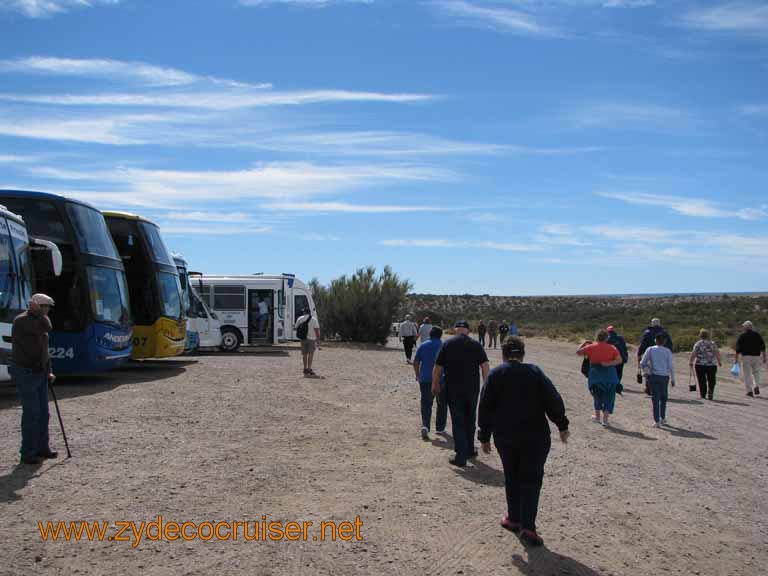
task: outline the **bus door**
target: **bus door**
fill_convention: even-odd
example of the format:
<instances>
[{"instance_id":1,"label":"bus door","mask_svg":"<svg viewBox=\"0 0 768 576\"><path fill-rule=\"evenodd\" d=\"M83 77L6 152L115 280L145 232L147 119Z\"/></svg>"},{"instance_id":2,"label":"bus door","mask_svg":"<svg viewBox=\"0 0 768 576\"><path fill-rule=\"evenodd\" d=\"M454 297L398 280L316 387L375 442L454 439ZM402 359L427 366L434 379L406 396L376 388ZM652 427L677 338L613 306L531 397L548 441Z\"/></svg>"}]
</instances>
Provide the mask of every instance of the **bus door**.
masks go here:
<instances>
[{"instance_id":1,"label":"bus door","mask_svg":"<svg viewBox=\"0 0 768 576\"><path fill-rule=\"evenodd\" d=\"M270 289L248 289L248 343L252 345L257 344L270 344L274 343L274 334L275 330L274 313L275 308L274 291Z\"/></svg>"}]
</instances>

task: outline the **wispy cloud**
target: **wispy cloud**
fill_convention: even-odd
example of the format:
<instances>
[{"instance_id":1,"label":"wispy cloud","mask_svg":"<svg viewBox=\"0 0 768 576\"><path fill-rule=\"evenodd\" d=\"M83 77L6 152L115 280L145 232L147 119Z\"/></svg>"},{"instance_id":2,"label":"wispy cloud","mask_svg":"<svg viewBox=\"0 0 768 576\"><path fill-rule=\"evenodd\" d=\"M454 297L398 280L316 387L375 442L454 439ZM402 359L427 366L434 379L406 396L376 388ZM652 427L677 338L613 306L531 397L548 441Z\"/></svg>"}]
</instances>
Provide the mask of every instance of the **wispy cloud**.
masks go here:
<instances>
[{"instance_id":1,"label":"wispy cloud","mask_svg":"<svg viewBox=\"0 0 768 576\"><path fill-rule=\"evenodd\" d=\"M380 245L395 247L441 248L484 249L511 252L535 252L540 250L540 247L530 244L484 241L471 241L440 239L387 239L379 241Z\"/></svg>"},{"instance_id":2,"label":"wispy cloud","mask_svg":"<svg viewBox=\"0 0 768 576\"><path fill-rule=\"evenodd\" d=\"M452 172L427 166L400 164L362 164L322 165L298 162L260 164L243 170L220 171L153 170L138 168L122 168L96 169L92 167L77 169L42 167L29 169L30 174L50 180L77 184L76 197L96 203L143 206L177 211L179 206L185 206L189 212L198 212L201 206L225 202L260 199L275 202L302 202L320 195L331 195L395 183L432 182L450 182L456 177Z\"/></svg>"},{"instance_id":3,"label":"wispy cloud","mask_svg":"<svg viewBox=\"0 0 768 576\"><path fill-rule=\"evenodd\" d=\"M244 6L263 6L273 4L282 4L300 6L305 7L318 8L330 6L336 4L373 4L375 0L239 0L239 3Z\"/></svg>"},{"instance_id":4,"label":"wispy cloud","mask_svg":"<svg viewBox=\"0 0 768 576\"><path fill-rule=\"evenodd\" d=\"M681 18L682 25L696 29L712 31L737 32L753 35L768 35L768 6L763 2L730 2L704 8L694 9L684 14Z\"/></svg>"},{"instance_id":5,"label":"wispy cloud","mask_svg":"<svg viewBox=\"0 0 768 576\"><path fill-rule=\"evenodd\" d=\"M745 105L740 107L739 110L740 113L747 116L768 116L768 104L754 104L750 105Z\"/></svg>"},{"instance_id":6,"label":"wispy cloud","mask_svg":"<svg viewBox=\"0 0 768 576\"><path fill-rule=\"evenodd\" d=\"M557 37L562 35L558 30L539 23L534 16L525 12L502 7L491 7L462 0L433 0L430 4L448 17L455 19L458 23L495 29L498 31L531 36L550 37Z\"/></svg>"},{"instance_id":7,"label":"wispy cloud","mask_svg":"<svg viewBox=\"0 0 768 576\"><path fill-rule=\"evenodd\" d=\"M744 208L730 209L720 203L700 198L674 196L637 192L601 191L594 193L598 196L618 200L635 205L655 206L667 208L681 215L704 218L734 218L744 220L757 220L768 218L768 205L764 205Z\"/></svg>"},{"instance_id":8,"label":"wispy cloud","mask_svg":"<svg viewBox=\"0 0 768 576\"><path fill-rule=\"evenodd\" d=\"M405 205L385 205L355 204L344 202L276 202L262 205L263 209L277 211L300 212L323 213L365 213L372 214L395 213L424 212L436 212L445 211L446 209L435 206Z\"/></svg>"},{"instance_id":9,"label":"wispy cloud","mask_svg":"<svg viewBox=\"0 0 768 576\"><path fill-rule=\"evenodd\" d=\"M425 94L365 92L341 90L267 91L238 89L231 91L218 91L146 93L54 94L24 94L0 93L0 100L14 102L63 106L87 106L189 108L220 111L264 107L309 105L314 104L360 102L403 103L423 102L433 100L435 96Z\"/></svg>"},{"instance_id":10,"label":"wispy cloud","mask_svg":"<svg viewBox=\"0 0 768 576\"><path fill-rule=\"evenodd\" d=\"M113 5L118 4L121 0L0 0L0 10L7 10L16 11L30 18L42 18L65 12L73 8L90 7L100 5Z\"/></svg>"},{"instance_id":11,"label":"wispy cloud","mask_svg":"<svg viewBox=\"0 0 768 576\"><path fill-rule=\"evenodd\" d=\"M651 104L615 102L603 102L590 105L576 112L573 117L577 125L584 127L609 127L638 129L643 130L660 128L665 130L693 120L693 114L689 111L681 108Z\"/></svg>"},{"instance_id":12,"label":"wispy cloud","mask_svg":"<svg viewBox=\"0 0 768 576\"><path fill-rule=\"evenodd\" d=\"M105 59L76 59L38 56L29 57L7 60L0 60L0 72L11 73L34 74L80 77L105 78L111 81L119 80L155 86L171 86L189 84L204 80L203 77L188 73L174 68L157 66L139 62L130 62Z\"/></svg>"},{"instance_id":13,"label":"wispy cloud","mask_svg":"<svg viewBox=\"0 0 768 576\"><path fill-rule=\"evenodd\" d=\"M248 235L265 234L273 231L271 228L257 225L242 225L220 224L207 224L204 226L161 225L163 236L217 236Z\"/></svg>"},{"instance_id":14,"label":"wispy cloud","mask_svg":"<svg viewBox=\"0 0 768 576\"><path fill-rule=\"evenodd\" d=\"M542 226L534 237L536 242L547 245L582 247L589 246L591 243L585 240L581 231L572 225L558 224L550 224Z\"/></svg>"},{"instance_id":15,"label":"wispy cloud","mask_svg":"<svg viewBox=\"0 0 768 576\"><path fill-rule=\"evenodd\" d=\"M165 214L164 219L172 221L210 222L223 223L245 223L252 220L252 216L244 212L233 212L229 213L194 211L189 212L173 212Z\"/></svg>"}]
</instances>

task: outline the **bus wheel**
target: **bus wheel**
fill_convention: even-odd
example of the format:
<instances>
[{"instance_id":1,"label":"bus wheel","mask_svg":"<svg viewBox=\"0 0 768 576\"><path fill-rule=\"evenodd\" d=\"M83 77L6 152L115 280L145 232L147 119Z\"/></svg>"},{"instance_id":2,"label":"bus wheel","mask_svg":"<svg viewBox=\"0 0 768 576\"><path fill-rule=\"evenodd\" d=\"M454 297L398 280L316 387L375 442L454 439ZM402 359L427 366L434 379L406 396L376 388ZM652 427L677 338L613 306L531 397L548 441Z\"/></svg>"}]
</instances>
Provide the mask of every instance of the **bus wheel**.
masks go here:
<instances>
[{"instance_id":1,"label":"bus wheel","mask_svg":"<svg viewBox=\"0 0 768 576\"><path fill-rule=\"evenodd\" d=\"M221 348L223 351L232 352L237 351L241 343L239 335L234 329L228 328L222 330L222 339Z\"/></svg>"}]
</instances>

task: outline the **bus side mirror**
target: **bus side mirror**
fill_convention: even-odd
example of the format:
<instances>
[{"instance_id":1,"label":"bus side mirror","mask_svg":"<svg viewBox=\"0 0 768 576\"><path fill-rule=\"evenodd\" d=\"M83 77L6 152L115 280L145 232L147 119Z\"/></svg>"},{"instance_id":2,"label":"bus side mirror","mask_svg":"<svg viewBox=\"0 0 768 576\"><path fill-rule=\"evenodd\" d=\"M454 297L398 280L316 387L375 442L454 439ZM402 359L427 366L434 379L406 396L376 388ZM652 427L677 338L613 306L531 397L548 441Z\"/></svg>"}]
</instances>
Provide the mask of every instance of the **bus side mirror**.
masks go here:
<instances>
[{"instance_id":1,"label":"bus side mirror","mask_svg":"<svg viewBox=\"0 0 768 576\"><path fill-rule=\"evenodd\" d=\"M53 272L56 277L61 275L63 265L63 261L61 253L56 244L46 240L35 238L30 238L30 244L33 248L32 249L37 252L46 251L50 252L50 262L52 266Z\"/></svg>"}]
</instances>

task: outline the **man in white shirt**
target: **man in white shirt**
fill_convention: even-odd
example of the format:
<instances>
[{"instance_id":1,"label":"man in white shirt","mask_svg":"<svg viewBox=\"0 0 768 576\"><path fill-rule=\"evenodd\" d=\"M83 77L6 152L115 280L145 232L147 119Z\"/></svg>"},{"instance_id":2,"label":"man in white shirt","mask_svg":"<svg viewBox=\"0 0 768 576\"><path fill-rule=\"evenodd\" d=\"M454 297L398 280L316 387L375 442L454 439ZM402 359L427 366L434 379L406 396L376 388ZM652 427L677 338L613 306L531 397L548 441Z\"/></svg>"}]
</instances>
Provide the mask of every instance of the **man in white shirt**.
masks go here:
<instances>
[{"instance_id":1,"label":"man in white shirt","mask_svg":"<svg viewBox=\"0 0 768 576\"><path fill-rule=\"evenodd\" d=\"M316 349L318 349L317 342L320 337L320 326L318 320L311 313L310 309L305 309L302 315L296 320L295 327L301 342L301 347L305 377L313 377L317 375L312 369L313 356ZM306 334L302 337L304 330L303 324L306 324Z\"/></svg>"},{"instance_id":2,"label":"man in white shirt","mask_svg":"<svg viewBox=\"0 0 768 576\"><path fill-rule=\"evenodd\" d=\"M429 317L425 317L422 323L418 329L418 339L421 344L430 340L430 333L433 326Z\"/></svg>"},{"instance_id":3,"label":"man in white shirt","mask_svg":"<svg viewBox=\"0 0 768 576\"><path fill-rule=\"evenodd\" d=\"M418 331L416 324L412 321L410 315L406 315L405 320L400 325L399 334L400 338L403 343L407 364L411 364L412 353L416 342Z\"/></svg>"},{"instance_id":4,"label":"man in white shirt","mask_svg":"<svg viewBox=\"0 0 768 576\"><path fill-rule=\"evenodd\" d=\"M258 314L258 333L260 338L266 337L266 328L269 317L269 307L264 298L260 297L257 304Z\"/></svg>"}]
</instances>

